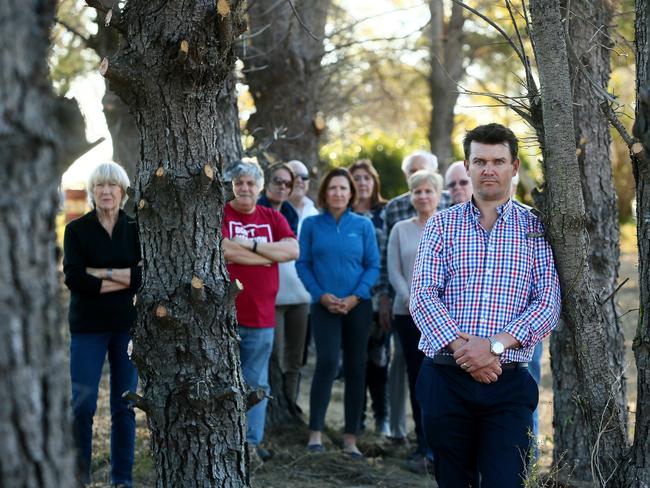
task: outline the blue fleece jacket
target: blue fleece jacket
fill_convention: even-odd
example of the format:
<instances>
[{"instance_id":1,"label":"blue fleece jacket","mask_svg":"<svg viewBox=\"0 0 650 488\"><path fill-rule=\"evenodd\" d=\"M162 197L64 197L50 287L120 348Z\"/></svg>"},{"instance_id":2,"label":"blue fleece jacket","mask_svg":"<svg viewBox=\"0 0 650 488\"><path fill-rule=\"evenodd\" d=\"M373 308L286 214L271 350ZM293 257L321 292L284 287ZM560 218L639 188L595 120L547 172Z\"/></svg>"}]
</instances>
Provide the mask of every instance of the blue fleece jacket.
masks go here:
<instances>
[{"instance_id":1,"label":"blue fleece jacket","mask_svg":"<svg viewBox=\"0 0 650 488\"><path fill-rule=\"evenodd\" d=\"M371 298L371 288L378 279L380 262L375 230L371 221L367 218L347 210L341 215L338 224L330 213L325 211L318 215L305 219L302 225L300 236L300 257L296 263L298 275L311 295L313 302L318 302L324 293L330 293L340 298L351 295L356 295L364 299Z\"/></svg>"}]
</instances>

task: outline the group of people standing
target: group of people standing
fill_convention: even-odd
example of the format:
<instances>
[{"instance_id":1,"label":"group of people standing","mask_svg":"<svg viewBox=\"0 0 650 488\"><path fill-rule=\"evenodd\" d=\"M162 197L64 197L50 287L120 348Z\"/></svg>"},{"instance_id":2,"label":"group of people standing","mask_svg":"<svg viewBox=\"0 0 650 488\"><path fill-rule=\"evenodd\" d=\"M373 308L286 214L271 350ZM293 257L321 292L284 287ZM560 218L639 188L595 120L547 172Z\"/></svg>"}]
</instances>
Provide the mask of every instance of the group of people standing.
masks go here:
<instances>
[{"instance_id":1,"label":"group of people standing","mask_svg":"<svg viewBox=\"0 0 650 488\"><path fill-rule=\"evenodd\" d=\"M511 450L525 447L520 433L531 424L537 400L524 376L506 382L506 370L526 373L533 349L555 324L559 291L551 255L540 224L528 209L512 200L512 179L518 168L516 137L502 125L491 124L471 130L465 138L465 161L451 164L443 179L437 172L437 157L423 150L407 156L401 165L410 191L387 202L382 196L379 175L369 160L359 160L348 168L333 168L321 178L315 203L307 196L311 177L307 167L298 160L273 164L264 171L254 159L241 159L229 171L234 197L224 208L222 248L231 280L238 279L244 286L236 301L242 375L249 386L269 390L269 359L276 352L288 398L296 403L309 330L317 355L309 398L309 453L324 452L323 434L333 383L339 374L344 380L343 453L355 459L364 457L356 441L365 427L366 396L369 391L376 429L399 443L407 439L405 401L408 388L417 441L412 461L425 467L433 460L439 486L519 486L505 472L521 477L523 462L516 464ZM101 368L107 350L111 364L112 476L116 486L131 486L130 467L133 461L134 412L117 396L135 388L137 377L125 351L134 317L132 298L140 283L140 254L135 224L121 210L129 180L118 165L107 162L92 174L88 188L94 210L66 227L64 272L71 292L71 365L76 438L82 465L88 475L92 423ZM271 455L262 445L267 404L265 399L247 412L249 455L262 461ZM517 406L477 402L475 395L488 397L496 385L505 389L529 387L528 397L516 397ZM119 323L103 324L102 309L118 299L125 312ZM507 451L510 465L503 469L485 469L483 456L491 460ZM441 397L461 410L463 419L439 406ZM484 431L506 443L483 439ZM509 436L498 432L507 420Z\"/></svg>"}]
</instances>

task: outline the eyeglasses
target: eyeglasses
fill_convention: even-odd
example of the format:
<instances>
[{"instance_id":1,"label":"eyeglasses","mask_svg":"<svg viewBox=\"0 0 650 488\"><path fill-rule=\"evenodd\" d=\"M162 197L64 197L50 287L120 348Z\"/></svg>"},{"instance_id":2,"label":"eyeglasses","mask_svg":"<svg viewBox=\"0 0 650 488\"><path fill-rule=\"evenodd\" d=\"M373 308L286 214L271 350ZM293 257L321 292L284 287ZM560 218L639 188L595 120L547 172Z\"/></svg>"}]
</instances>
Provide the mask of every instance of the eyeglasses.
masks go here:
<instances>
[{"instance_id":1,"label":"eyeglasses","mask_svg":"<svg viewBox=\"0 0 650 488\"><path fill-rule=\"evenodd\" d=\"M290 180L286 180L279 178L276 177L271 179L272 184L279 187L282 186L286 186L284 187L291 188L292 186L292 181Z\"/></svg>"},{"instance_id":2,"label":"eyeglasses","mask_svg":"<svg viewBox=\"0 0 650 488\"><path fill-rule=\"evenodd\" d=\"M462 180L454 181L448 183L447 186L449 189L453 189L454 188L458 185L463 187L468 185L469 184L469 180L465 179Z\"/></svg>"},{"instance_id":3,"label":"eyeglasses","mask_svg":"<svg viewBox=\"0 0 650 488\"><path fill-rule=\"evenodd\" d=\"M295 176L303 181L309 181L310 179L309 175L305 174L300 174Z\"/></svg>"}]
</instances>

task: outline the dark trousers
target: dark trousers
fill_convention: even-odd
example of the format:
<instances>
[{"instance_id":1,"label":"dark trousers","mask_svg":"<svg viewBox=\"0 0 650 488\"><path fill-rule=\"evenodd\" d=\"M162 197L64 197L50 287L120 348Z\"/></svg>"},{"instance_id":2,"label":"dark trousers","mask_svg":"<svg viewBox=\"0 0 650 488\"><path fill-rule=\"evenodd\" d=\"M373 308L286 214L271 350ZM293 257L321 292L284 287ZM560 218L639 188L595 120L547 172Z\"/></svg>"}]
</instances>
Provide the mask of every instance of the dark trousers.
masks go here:
<instances>
[{"instance_id":1,"label":"dark trousers","mask_svg":"<svg viewBox=\"0 0 650 488\"><path fill-rule=\"evenodd\" d=\"M390 358L390 334L382 330L379 324L378 313L374 312L370 329L368 342L366 370L366 390L370 395L375 423L378 428L382 427L388 418L388 393L387 389L388 373L388 365ZM367 400L367 395L364 393L362 411L362 425L364 425Z\"/></svg>"},{"instance_id":2,"label":"dark trousers","mask_svg":"<svg viewBox=\"0 0 650 488\"><path fill-rule=\"evenodd\" d=\"M132 467L134 460L135 432L135 412L128 402L122 399L122 394L126 391L136 391L137 383L137 370L128 357L127 348L130 337L128 332L116 333L71 333L70 365L72 392L73 433L77 450L78 466L84 484L90 481L93 418L96 410L99 384L105 358L108 353L110 369L111 450L111 479L113 484L124 484L130 487L132 483Z\"/></svg>"},{"instance_id":3,"label":"dark trousers","mask_svg":"<svg viewBox=\"0 0 650 488\"><path fill-rule=\"evenodd\" d=\"M309 429L315 431L324 431L325 418L331 394L332 385L339 368L340 351L343 350L343 367L345 384L344 391L344 410L345 422L344 433L358 435L360 431L361 408L363 401L365 382L365 369L368 332L372 318L372 306L370 300L361 300L362 301L346 315L330 313L327 309L318 303L312 304L310 312L312 329L316 350L316 363L310 393L310 410Z\"/></svg>"},{"instance_id":4,"label":"dark trousers","mask_svg":"<svg viewBox=\"0 0 650 488\"><path fill-rule=\"evenodd\" d=\"M410 315L395 315L393 323L394 330L396 331L401 344L406 364L409 388L410 399L417 440L417 447L418 453L425 457L426 453L426 444L422 427L421 407L417 400L416 389L416 383L422 362L425 356L418 348L418 344L420 339L421 334Z\"/></svg>"},{"instance_id":5,"label":"dark trousers","mask_svg":"<svg viewBox=\"0 0 650 488\"><path fill-rule=\"evenodd\" d=\"M525 469L529 455L531 440L529 435L532 429L532 413L538 403L538 387L527 369L505 369L496 383L486 384L479 383L458 367L434 364L430 358L424 358L417 383L418 398L423 410L423 426L427 442L433 452L435 461L435 474L439 488L519 488L524 486Z\"/></svg>"}]
</instances>

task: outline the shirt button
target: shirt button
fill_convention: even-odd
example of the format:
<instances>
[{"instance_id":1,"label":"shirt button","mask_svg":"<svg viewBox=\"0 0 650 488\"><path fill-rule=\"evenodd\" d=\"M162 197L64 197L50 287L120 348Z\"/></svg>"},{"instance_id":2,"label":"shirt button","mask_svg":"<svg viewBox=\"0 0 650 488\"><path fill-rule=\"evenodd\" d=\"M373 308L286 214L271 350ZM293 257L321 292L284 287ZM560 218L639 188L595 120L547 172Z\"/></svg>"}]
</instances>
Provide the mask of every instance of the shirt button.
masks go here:
<instances>
[{"instance_id":1,"label":"shirt button","mask_svg":"<svg viewBox=\"0 0 650 488\"><path fill-rule=\"evenodd\" d=\"M489 298L489 294L485 293L483 294L483 298L487 300Z\"/></svg>"}]
</instances>

